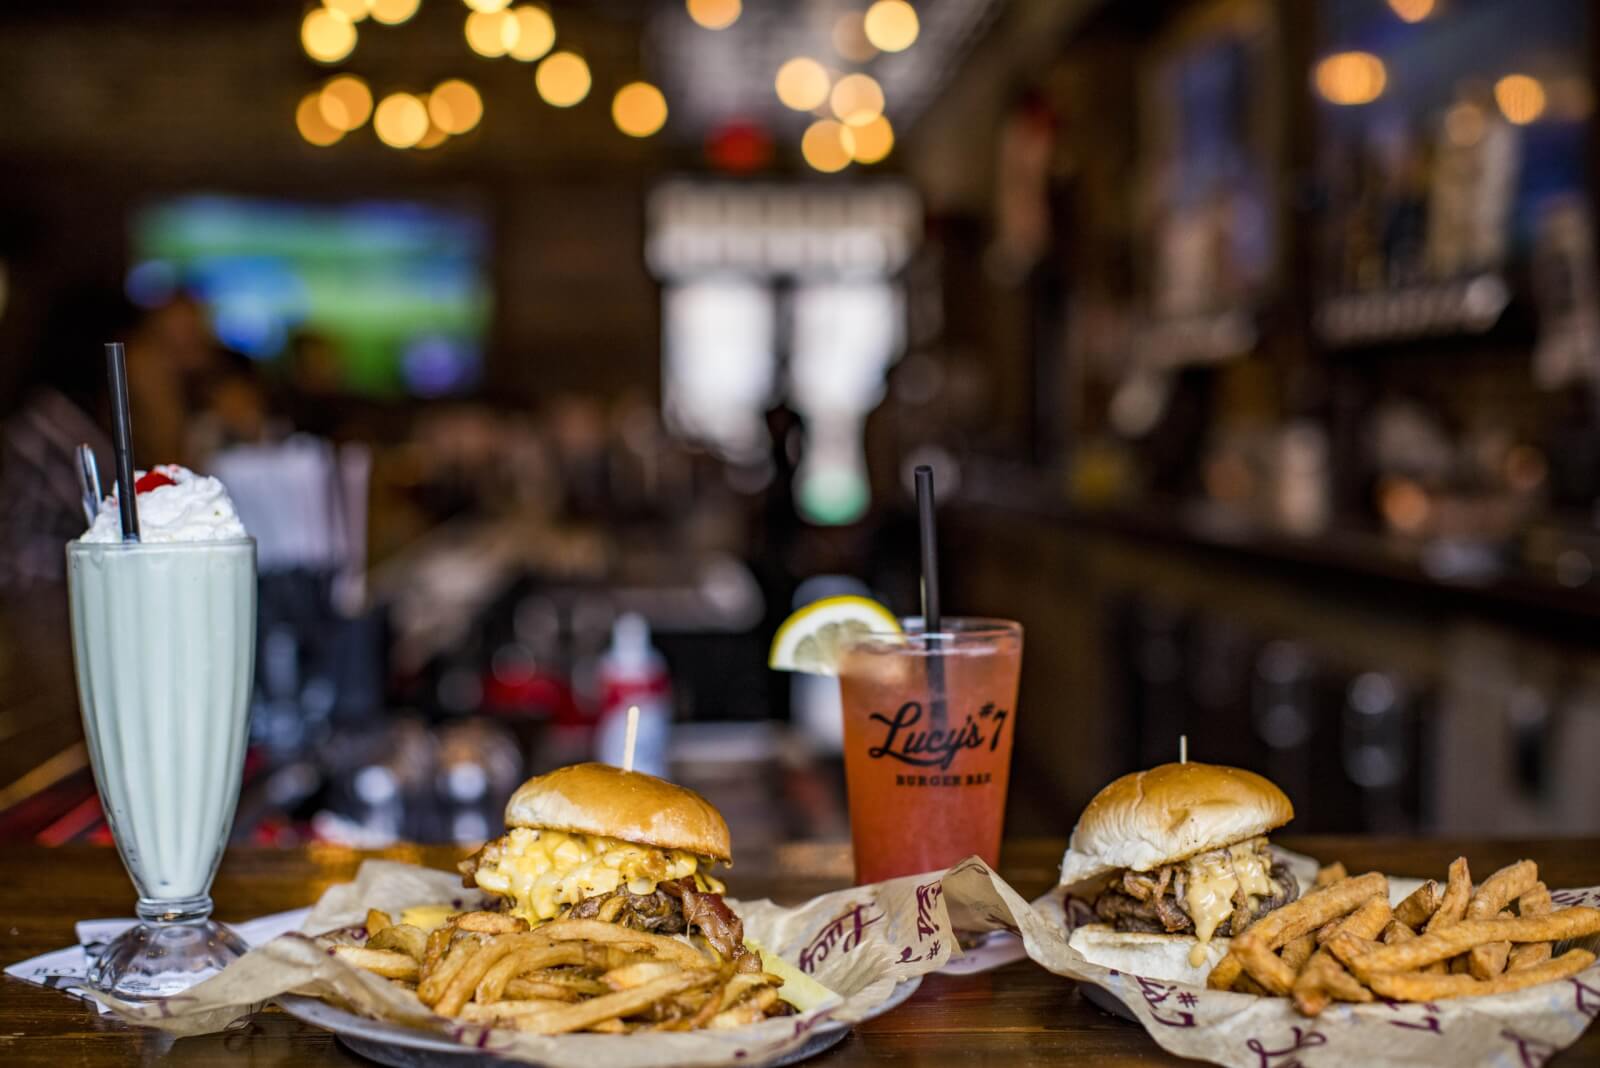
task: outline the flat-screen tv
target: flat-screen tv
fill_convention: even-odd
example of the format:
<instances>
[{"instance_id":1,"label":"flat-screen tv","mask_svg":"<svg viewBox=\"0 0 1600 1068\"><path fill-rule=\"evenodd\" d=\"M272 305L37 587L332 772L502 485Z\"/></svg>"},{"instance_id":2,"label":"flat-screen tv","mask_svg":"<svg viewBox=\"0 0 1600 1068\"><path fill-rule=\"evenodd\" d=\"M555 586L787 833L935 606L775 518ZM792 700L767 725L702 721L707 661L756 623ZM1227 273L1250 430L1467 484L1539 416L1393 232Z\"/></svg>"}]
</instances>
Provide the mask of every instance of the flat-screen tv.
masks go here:
<instances>
[{"instance_id":1,"label":"flat-screen tv","mask_svg":"<svg viewBox=\"0 0 1600 1068\"><path fill-rule=\"evenodd\" d=\"M314 339L332 347L348 391L371 396L440 396L467 391L478 381L492 298L487 276L488 226L477 212L459 206L403 201L356 201L334 204L196 194L148 204L133 218L127 293L136 303L153 307L180 290L196 296L208 310L221 343L260 362L282 360L295 346Z\"/></svg>"}]
</instances>

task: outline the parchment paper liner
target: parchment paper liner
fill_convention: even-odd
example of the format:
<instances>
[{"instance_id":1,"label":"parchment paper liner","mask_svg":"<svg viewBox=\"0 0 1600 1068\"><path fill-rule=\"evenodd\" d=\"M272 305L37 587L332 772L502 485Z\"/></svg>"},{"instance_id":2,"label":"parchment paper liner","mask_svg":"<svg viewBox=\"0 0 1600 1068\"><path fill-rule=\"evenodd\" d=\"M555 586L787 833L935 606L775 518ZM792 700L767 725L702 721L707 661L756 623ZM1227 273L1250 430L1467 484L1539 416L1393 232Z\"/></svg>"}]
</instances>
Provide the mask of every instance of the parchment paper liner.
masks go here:
<instances>
[{"instance_id":1,"label":"parchment paper liner","mask_svg":"<svg viewBox=\"0 0 1600 1068\"><path fill-rule=\"evenodd\" d=\"M543 1037L492 1031L435 1017L410 993L333 958L305 934L287 935L253 951L219 975L179 996L145 1006L106 1001L126 1020L182 1035L221 1031L236 1017L286 991L328 998L359 1012L451 1036L464 1045L558 1068L657 1068L758 1063L796 1048L813 1029L828 1021L857 1022L885 1002L898 982L942 967L955 947L954 931L1008 930L1020 935L1030 958L1058 975L1096 984L1123 1001L1162 1048L1177 1054L1245 1068L1381 1065L1538 1065L1574 1041L1600 1012L1600 963L1570 979L1507 995L1421 1004L1335 1005L1315 1020L1298 1016L1286 999L1257 998L1131 976L1094 965L1068 946L1062 897L1053 891L1030 905L976 856L947 870L824 895L794 909L759 900L736 905L750 936L808 971L844 998L838 1006L730 1032L628 1036L582 1035ZM368 906L392 912L422 902L474 901L451 874L385 861L367 861L353 883L332 887L313 910L303 930L317 932L361 924ZM1600 887L1551 892L1558 905L1600 905Z\"/></svg>"}]
</instances>

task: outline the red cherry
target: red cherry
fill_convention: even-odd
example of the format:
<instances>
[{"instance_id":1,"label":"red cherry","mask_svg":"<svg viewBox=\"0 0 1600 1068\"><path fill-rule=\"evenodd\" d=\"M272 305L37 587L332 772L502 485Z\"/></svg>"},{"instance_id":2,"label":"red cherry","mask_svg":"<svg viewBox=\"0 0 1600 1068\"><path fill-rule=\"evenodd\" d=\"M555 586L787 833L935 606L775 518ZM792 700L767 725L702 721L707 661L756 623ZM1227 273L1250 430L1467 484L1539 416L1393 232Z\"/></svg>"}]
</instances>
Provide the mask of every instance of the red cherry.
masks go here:
<instances>
[{"instance_id":1,"label":"red cherry","mask_svg":"<svg viewBox=\"0 0 1600 1068\"><path fill-rule=\"evenodd\" d=\"M174 480L158 470L151 470L138 479L135 484L136 494L143 494L164 486L176 484Z\"/></svg>"}]
</instances>

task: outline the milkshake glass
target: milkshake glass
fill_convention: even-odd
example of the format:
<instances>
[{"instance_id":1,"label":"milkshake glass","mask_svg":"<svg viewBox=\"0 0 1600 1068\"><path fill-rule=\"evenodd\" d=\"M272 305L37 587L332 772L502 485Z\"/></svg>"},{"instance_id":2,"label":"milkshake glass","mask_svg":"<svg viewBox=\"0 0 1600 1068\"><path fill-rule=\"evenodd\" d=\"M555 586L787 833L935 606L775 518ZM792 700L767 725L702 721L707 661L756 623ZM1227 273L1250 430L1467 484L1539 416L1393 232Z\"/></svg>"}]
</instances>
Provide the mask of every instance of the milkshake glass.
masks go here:
<instances>
[{"instance_id":1,"label":"milkshake glass","mask_svg":"<svg viewBox=\"0 0 1600 1068\"><path fill-rule=\"evenodd\" d=\"M137 891L137 924L111 943L91 965L90 981L97 989L129 1000L169 996L213 974L246 950L241 939L211 918L210 886L229 835L241 785L255 649L256 546L249 536L222 539L143 542L75 540L67 548L71 627L82 718L96 783L119 853Z\"/></svg>"}]
</instances>

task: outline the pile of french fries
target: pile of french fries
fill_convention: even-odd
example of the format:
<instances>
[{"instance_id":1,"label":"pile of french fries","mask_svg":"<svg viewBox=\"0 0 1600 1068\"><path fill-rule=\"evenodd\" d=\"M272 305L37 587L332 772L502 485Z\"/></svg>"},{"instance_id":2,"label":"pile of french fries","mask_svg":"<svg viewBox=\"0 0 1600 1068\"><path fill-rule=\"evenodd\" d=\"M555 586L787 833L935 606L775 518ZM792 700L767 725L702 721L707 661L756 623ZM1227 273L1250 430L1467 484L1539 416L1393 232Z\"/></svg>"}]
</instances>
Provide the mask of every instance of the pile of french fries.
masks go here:
<instances>
[{"instance_id":1,"label":"pile of french fries","mask_svg":"<svg viewBox=\"0 0 1600 1068\"><path fill-rule=\"evenodd\" d=\"M685 941L596 920L557 920L531 930L524 919L484 910L455 915L430 933L410 924L394 923L386 913L372 909L366 918L366 942L334 944L334 954L354 965L408 987L437 1014L475 1023L545 1035L583 1031L609 1033L737 1028L790 1010L778 997L783 978L761 971L746 971Z\"/></svg>"},{"instance_id":2,"label":"pile of french fries","mask_svg":"<svg viewBox=\"0 0 1600 1068\"><path fill-rule=\"evenodd\" d=\"M1296 901L1267 914L1237 937L1208 977L1209 988L1292 998L1297 1009L1307 1016L1319 1015L1333 1001L1426 1001L1513 991L1573 975L1594 962L1595 954L1577 947L1555 956L1555 944L1600 932L1600 910L1580 906L1556 910L1533 862L1525 859L1495 872L1475 888L1464 856L1451 863L1443 890L1431 879L1391 909L1387 877L1375 872L1351 877L1339 863L1320 870L1313 889Z\"/></svg>"}]
</instances>

